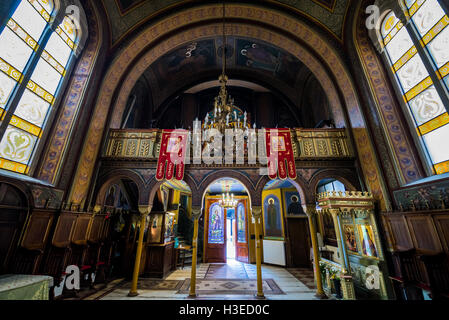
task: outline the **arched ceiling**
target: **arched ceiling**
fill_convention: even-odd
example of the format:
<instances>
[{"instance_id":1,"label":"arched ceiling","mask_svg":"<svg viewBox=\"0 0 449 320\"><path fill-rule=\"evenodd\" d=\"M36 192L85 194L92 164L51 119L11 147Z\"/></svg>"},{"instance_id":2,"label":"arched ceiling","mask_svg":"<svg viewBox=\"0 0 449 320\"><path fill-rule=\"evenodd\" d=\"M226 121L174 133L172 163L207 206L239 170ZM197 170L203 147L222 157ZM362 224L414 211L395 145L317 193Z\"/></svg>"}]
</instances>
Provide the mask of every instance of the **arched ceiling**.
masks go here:
<instances>
[{"instance_id":1,"label":"arched ceiling","mask_svg":"<svg viewBox=\"0 0 449 320\"><path fill-rule=\"evenodd\" d=\"M155 19L160 15L190 5L209 3L218 1L202 0L102 0L103 5L107 13L111 34L112 45L114 46L128 34L145 22ZM302 16L311 22L323 29L337 39L341 40L343 36L343 29L345 20L351 0L259 0L255 1L238 1L259 5L263 5L280 10L287 10L294 14ZM227 0L227 4L232 1Z\"/></svg>"},{"instance_id":2,"label":"arched ceiling","mask_svg":"<svg viewBox=\"0 0 449 320\"><path fill-rule=\"evenodd\" d=\"M263 86L264 83L276 88L292 101L296 102L302 93L301 87L306 83L311 76L311 72L294 56L274 46L263 42L248 38L228 36L226 41L227 47L226 71L231 79L245 79ZM157 108L164 100L184 87L191 87L197 84L204 84L204 80L208 81L218 79L222 66L222 55L223 41L221 37L217 37L193 42L188 45L179 47L160 58L143 73L152 93L153 103Z\"/></svg>"},{"instance_id":3,"label":"arched ceiling","mask_svg":"<svg viewBox=\"0 0 449 320\"><path fill-rule=\"evenodd\" d=\"M272 93L275 100L271 103L276 104L277 112L269 117L273 121L272 125L282 125L314 127L320 120L329 120L329 106L325 92L314 75L298 58L274 45L252 38L230 36L226 38L226 72L230 80L228 84L229 92L236 100L238 106L256 118L256 109L258 105L252 92L264 93ZM134 127L144 127L148 124L137 119L150 119L156 121L154 125L163 125L167 128L177 125L186 124L178 118L182 109L180 94L196 94L198 105L197 116L202 117L209 108L206 102L210 102L210 108L213 104L213 98L217 95L218 78L222 70L223 37L212 37L188 43L169 52L158 59L145 70L129 96L128 105L139 109L140 116L129 119L127 111L122 122ZM235 90L238 88L245 88L250 90Z\"/></svg>"},{"instance_id":4,"label":"arched ceiling","mask_svg":"<svg viewBox=\"0 0 449 320\"><path fill-rule=\"evenodd\" d=\"M245 187L238 180L231 178L228 177L217 180L208 187L207 192L210 194L219 194L228 192L230 193L239 194L243 194L247 193Z\"/></svg>"}]
</instances>

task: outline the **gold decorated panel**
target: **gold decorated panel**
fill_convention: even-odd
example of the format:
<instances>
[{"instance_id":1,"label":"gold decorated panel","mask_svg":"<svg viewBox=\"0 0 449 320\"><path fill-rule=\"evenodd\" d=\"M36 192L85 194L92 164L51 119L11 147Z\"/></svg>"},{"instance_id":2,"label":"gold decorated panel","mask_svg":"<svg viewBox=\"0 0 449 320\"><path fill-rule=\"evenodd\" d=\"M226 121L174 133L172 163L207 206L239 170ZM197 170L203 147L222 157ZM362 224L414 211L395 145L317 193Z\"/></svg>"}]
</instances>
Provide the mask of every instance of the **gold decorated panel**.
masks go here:
<instances>
[{"instance_id":1,"label":"gold decorated panel","mask_svg":"<svg viewBox=\"0 0 449 320\"><path fill-rule=\"evenodd\" d=\"M299 159L324 158L349 158L354 156L347 140L345 129L296 129L296 138L299 150Z\"/></svg>"}]
</instances>

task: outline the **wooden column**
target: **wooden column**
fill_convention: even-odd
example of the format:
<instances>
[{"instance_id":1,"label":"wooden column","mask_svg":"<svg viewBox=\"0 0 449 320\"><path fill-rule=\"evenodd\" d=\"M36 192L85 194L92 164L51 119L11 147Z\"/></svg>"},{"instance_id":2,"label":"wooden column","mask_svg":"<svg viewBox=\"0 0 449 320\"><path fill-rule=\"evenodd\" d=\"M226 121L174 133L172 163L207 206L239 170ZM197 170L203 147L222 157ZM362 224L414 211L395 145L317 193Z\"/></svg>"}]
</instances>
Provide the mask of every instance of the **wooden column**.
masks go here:
<instances>
[{"instance_id":1,"label":"wooden column","mask_svg":"<svg viewBox=\"0 0 449 320\"><path fill-rule=\"evenodd\" d=\"M136 254L136 258L135 262L131 289L127 296L134 297L138 295L137 289L137 285L140 267L141 257L143 245L143 241L146 224L146 220L148 215L152 209L152 205L150 206L139 206L140 218L141 216L140 229L138 243Z\"/></svg>"},{"instance_id":2,"label":"wooden column","mask_svg":"<svg viewBox=\"0 0 449 320\"><path fill-rule=\"evenodd\" d=\"M200 207L192 207L192 215L194 219L194 230L192 242L192 263L191 276L189 297L194 299L197 295L196 294L196 278L197 258L198 236L198 228L199 218L201 215L201 211L202 211Z\"/></svg>"},{"instance_id":3,"label":"wooden column","mask_svg":"<svg viewBox=\"0 0 449 320\"><path fill-rule=\"evenodd\" d=\"M266 299L263 292L262 277L261 263L262 259L261 242L260 236L261 234L260 223L261 223L262 207L258 206L253 206L251 211L252 215L255 220L255 226L256 248L256 259L257 281L257 292L256 297L260 299Z\"/></svg>"},{"instance_id":4,"label":"wooden column","mask_svg":"<svg viewBox=\"0 0 449 320\"><path fill-rule=\"evenodd\" d=\"M316 214L316 205L307 205L306 209L306 213L308 217L310 233L312 246L313 250L314 260L314 269L316 281L317 289L315 296L321 299L326 299L327 297L324 292L322 282L320 270L320 265L319 263L320 259L320 255L318 246L317 235L314 218Z\"/></svg>"}]
</instances>

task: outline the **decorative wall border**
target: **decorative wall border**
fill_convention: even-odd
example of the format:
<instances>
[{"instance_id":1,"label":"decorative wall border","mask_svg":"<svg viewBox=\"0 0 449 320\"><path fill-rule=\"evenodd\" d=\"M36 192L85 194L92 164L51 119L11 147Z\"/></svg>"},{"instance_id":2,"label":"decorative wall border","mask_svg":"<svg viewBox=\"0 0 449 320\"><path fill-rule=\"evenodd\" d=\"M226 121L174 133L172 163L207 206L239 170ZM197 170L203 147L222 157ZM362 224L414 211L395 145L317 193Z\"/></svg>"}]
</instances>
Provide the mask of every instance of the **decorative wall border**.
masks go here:
<instances>
[{"instance_id":1,"label":"decorative wall border","mask_svg":"<svg viewBox=\"0 0 449 320\"><path fill-rule=\"evenodd\" d=\"M413 144L406 133L408 129L401 121L401 110L394 92L393 93L388 84L389 80L384 70L382 62L379 58L374 47L369 39L365 24L365 19L364 6L362 6L358 14L354 37L354 43L361 63L363 67L364 75L367 80L376 105L377 110L382 122L382 126L395 162L395 166L400 175L399 180L404 184L415 181L424 177L423 173L420 169L419 160L413 152Z\"/></svg>"},{"instance_id":2,"label":"decorative wall border","mask_svg":"<svg viewBox=\"0 0 449 320\"><path fill-rule=\"evenodd\" d=\"M280 29L293 38L300 39L309 45L327 66L340 89L345 102L357 148L360 161L368 188L381 203L381 209L390 208L389 197L382 179L372 143L370 139L351 78L343 63L336 53L319 34L303 23L290 17L274 11L247 5L232 4L227 6L226 13L227 18L242 18L255 23L259 26L263 23L275 29ZM76 174L70 196L71 200L75 203L83 203L86 198L96 159L98 156L102 138L114 92L118 90L124 90L120 87L123 78L138 54L164 35L181 28L186 31L186 26L194 22L206 21L212 17L221 16L221 7L217 5L209 5L204 7L189 9L175 14L142 31L120 54L113 62L105 77L97 102ZM297 55L307 51L295 41L288 41L289 47L279 46L302 60L304 59ZM181 32L160 44L169 48L173 46L173 40L180 36L186 36L185 32ZM307 65L314 73L321 69L326 74L322 67ZM323 74L315 74L320 81L323 85ZM276 33L270 32L272 38Z\"/></svg>"},{"instance_id":3,"label":"decorative wall border","mask_svg":"<svg viewBox=\"0 0 449 320\"><path fill-rule=\"evenodd\" d=\"M124 12L121 9L116 0L100 0L107 14L109 24L112 18L117 17L125 20L120 23L133 26L119 34L114 35L115 32L110 25L110 31L111 47L114 48L121 44L123 40L130 36L132 32L141 27L150 21L156 20L158 16L172 10L188 6L195 3L195 0L185 0L171 3L152 12L148 12L145 17L137 21L129 21L128 16L135 18L139 14L134 11L143 9L145 13L148 2L143 1L135 4ZM287 1L264 0L257 4L262 5L269 4L283 10L287 10L301 16L305 17L323 29L334 39L343 44L344 31L344 27L348 12L348 9L351 4L351 0L347 1L344 7L343 18L340 29L332 29L332 26L323 22L331 19L326 16L317 17L317 10L324 10L331 14L335 14L337 5L337 1L333 1L333 7L331 8L325 4L318 0L308 0L310 8L315 14L306 11L306 9L297 4L289 4Z\"/></svg>"},{"instance_id":4,"label":"decorative wall border","mask_svg":"<svg viewBox=\"0 0 449 320\"><path fill-rule=\"evenodd\" d=\"M86 2L89 10L93 14L88 14L89 28L89 41L81 57L72 73L72 77L60 110L58 118L52 130L52 134L49 138L47 146L37 178L46 182L53 184L56 182L61 165L76 121L77 116L81 109L84 96L88 88L89 81L96 63L101 43L101 37L97 18L91 15L94 14L98 17L98 13L94 7L88 2Z\"/></svg>"}]
</instances>

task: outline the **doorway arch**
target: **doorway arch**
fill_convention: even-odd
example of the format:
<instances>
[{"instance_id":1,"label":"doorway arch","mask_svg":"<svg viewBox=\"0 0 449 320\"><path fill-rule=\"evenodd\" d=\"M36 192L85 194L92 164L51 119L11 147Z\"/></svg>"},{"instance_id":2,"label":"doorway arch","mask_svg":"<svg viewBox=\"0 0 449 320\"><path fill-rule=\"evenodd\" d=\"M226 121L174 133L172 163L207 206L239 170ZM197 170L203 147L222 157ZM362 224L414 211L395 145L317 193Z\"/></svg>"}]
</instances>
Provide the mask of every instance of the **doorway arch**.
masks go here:
<instances>
[{"instance_id":1,"label":"doorway arch","mask_svg":"<svg viewBox=\"0 0 449 320\"><path fill-rule=\"evenodd\" d=\"M0 252L0 273L4 273L9 271L9 263L18 247L22 235L23 227L27 218L29 210L28 200L26 194L20 189L14 185L4 182L0 182Z\"/></svg>"},{"instance_id":2,"label":"doorway arch","mask_svg":"<svg viewBox=\"0 0 449 320\"><path fill-rule=\"evenodd\" d=\"M254 226L251 219L251 201L252 187L250 179L244 181L248 184L244 184L241 180L244 176L234 171L229 171L227 175L222 171L214 174L205 179L200 188L202 196L202 210L204 213L200 219L200 225L203 225L203 262L217 262L222 263L235 260L246 263L250 262L250 256L255 254L255 249L254 242L251 235L254 234ZM228 207L219 202L224 200L226 195L236 202Z\"/></svg>"}]
</instances>

